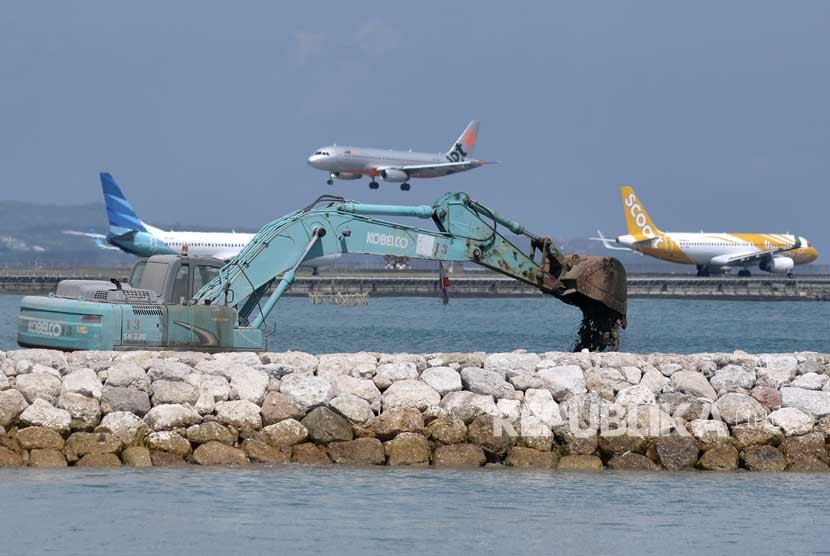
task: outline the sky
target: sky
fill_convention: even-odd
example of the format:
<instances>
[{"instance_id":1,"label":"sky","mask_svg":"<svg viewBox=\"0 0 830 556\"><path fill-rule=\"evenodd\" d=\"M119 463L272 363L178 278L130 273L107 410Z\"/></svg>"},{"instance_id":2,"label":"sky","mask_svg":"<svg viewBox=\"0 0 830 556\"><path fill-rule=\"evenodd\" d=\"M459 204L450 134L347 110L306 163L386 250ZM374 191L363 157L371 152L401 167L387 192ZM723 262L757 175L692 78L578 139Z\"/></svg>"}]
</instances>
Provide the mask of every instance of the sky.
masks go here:
<instances>
[{"instance_id":1,"label":"sky","mask_svg":"<svg viewBox=\"0 0 830 556\"><path fill-rule=\"evenodd\" d=\"M576 2L216 2L121 2L9 2L0 13L0 199L69 204L101 202L97 172L111 171L143 220L152 223L189 223L203 226L256 228L329 192L365 202L427 205L446 191L463 191L543 235L571 238L592 235L598 227L608 234L625 233L618 186L633 184L658 227L671 231L795 232L830 251L830 3L824 1ZM332 143L444 152L473 117L482 120L475 156L500 163L443 179L413 180L410 193L391 183L371 192L365 180L325 185L326 175L307 166L306 158L315 148Z\"/></svg>"}]
</instances>

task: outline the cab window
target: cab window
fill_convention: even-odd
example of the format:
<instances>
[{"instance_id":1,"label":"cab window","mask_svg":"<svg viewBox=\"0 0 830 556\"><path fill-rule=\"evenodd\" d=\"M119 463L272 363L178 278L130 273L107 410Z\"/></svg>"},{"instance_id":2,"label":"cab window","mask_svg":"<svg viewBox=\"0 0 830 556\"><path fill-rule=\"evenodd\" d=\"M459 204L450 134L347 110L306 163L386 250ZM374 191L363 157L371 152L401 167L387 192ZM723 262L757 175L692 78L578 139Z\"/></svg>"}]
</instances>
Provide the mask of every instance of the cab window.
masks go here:
<instances>
[{"instance_id":1,"label":"cab window","mask_svg":"<svg viewBox=\"0 0 830 556\"><path fill-rule=\"evenodd\" d=\"M190 269L189 265L182 265L177 272L174 283L171 301L174 303L180 303L185 302L189 299L188 290L189 280L190 274L189 269Z\"/></svg>"},{"instance_id":2,"label":"cab window","mask_svg":"<svg viewBox=\"0 0 830 556\"><path fill-rule=\"evenodd\" d=\"M195 267L193 291L194 295L206 284L218 275L219 268L210 266L200 265Z\"/></svg>"},{"instance_id":3,"label":"cab window","mask_svg":"<svg viewBox=\"0 0 830 556\"><path fill-rule=\"evenodd\" d=\"M128 280L128 282L132 287L136 288L140 287L141 279L142 276L146 267L146 261L142 261L137 263L134 267Z\"/></svg>"}]
</instances>

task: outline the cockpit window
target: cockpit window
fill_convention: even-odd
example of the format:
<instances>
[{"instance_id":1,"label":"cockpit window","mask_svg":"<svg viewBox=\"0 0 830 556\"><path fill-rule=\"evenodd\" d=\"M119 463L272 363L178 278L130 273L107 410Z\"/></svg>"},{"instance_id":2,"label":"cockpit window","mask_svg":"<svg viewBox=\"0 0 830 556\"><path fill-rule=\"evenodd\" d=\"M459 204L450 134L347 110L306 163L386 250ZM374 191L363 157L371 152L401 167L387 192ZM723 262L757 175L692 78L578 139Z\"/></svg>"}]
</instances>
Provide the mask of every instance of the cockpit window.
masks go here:
<instances>
[{"instance_id":1,"label":"cockpit window","mask_svg":"<svg viewBox=\"0 0 830 556\"><path fill-rule=\"evenodd\" d=\"M330 156L329 152L325 151L316 151L315 150L314 155L317 155Z\"/></svg>"}]
</instances>

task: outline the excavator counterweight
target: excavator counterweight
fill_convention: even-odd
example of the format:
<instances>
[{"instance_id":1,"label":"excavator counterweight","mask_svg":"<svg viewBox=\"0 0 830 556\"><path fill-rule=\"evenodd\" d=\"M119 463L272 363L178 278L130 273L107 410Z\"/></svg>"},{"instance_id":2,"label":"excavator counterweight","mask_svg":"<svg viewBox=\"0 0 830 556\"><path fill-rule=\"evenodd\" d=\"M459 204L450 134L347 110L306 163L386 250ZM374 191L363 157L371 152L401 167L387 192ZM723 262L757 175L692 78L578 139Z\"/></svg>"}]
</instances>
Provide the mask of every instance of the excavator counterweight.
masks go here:
<instances>
[{"instance_id":1,"label":"excavator counterweight","mask_svg":"<svg viewBox=\"0 0 830 556\"><path fill-rule=\"evenodd\" d=\"M94 293L99 302L58 296L47 298L23 298L17 341L22 345L63 349L144 349L265 350L262 328L267 318L294 281L297 268L305 261L328 255L353 253L396 256L444 262L471 262L521 281L582 310L583 320L574 348L594 350L618 350L620 327L625 328L627 303L625 271L617 259L562 254L549 238L534 236L524 226L489 209L463 193L450 193L439 198L433 205L409 206L365 204L325 195L308 206L265 225L236 257L210 274L214 279L200 281L201 289L180 287L173 283L191 266L186 256L169 259L179 271L163 273L158 267L142 273L148 279L129 286L116 285L120 295ZM385 216L431 219L437 230L429 230L378 218ZM531 241L528 254L501 232L501 228ZM190 291L192 295L170 299L157 290L160 283L166 292ZM142 304L129 301L141 298Z\"/></svg>"}]
</instances>

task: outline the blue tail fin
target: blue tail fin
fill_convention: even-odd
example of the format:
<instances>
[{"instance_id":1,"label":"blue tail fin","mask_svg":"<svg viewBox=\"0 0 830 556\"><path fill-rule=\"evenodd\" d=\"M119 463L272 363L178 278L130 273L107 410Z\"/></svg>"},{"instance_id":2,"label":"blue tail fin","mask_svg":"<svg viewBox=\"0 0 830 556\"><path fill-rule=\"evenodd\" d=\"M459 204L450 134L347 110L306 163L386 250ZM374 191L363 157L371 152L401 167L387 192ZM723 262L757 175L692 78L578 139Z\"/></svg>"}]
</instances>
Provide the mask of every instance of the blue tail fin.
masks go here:
<instances>
[{"instance_id":1,"label":"blue tail fin","mask_svg":"<svg viewBox=\"0 0 830 556\"><path fill-rule=\"evenodd\" d=\"M145 232L146 228L136 214L132 206L123 194L110 173L100 173L100 178L111 234L119 236L132 231L138 231Z\"/></svg>"}]
</instances>

